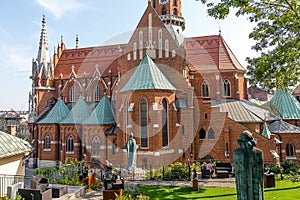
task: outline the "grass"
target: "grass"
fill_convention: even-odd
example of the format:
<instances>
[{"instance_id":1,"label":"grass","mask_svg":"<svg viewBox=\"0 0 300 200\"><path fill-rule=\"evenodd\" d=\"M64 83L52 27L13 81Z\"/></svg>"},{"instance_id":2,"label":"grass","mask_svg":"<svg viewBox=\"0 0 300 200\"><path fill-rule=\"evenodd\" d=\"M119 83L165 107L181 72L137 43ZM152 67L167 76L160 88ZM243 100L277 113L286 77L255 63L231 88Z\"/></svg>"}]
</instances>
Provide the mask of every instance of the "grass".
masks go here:
<instances>
[{"instance_id":1,"label":"grass","mask_svg":"<svg viewBox=\"0 0 300 200\"><path fill-rule=\"evenodd\" d=\"M140 185L139 187L144 195L149 196L151 200L161 200L166 199L164 200L197 199L213 199L232 200L237 200L236 189L234 188L201 188L197 191L193 191L191 187L187 187L157 186L144 186ZM283 200L300 199L300 183L298 182L296 183L284 181L276 181L276 188L265 188L264 193L265 200L274 199Z\"/></svg>"}]
</instances>

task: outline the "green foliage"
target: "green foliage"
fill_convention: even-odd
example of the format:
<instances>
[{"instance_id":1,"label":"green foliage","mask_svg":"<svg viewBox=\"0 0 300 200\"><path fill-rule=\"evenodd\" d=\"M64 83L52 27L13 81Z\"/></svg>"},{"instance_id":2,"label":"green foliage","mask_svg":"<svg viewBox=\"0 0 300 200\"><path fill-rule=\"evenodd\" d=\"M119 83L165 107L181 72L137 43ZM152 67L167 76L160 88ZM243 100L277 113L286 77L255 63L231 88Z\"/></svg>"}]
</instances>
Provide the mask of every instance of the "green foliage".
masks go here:
<instances>
[{"instance_id":1,"label":"green foliage","mask_svg":"<svg viewBox=\"0 0 300 200\"><path fill-rule=\"evenodd\" d=\"M147 171L146 175L146 179L152 179L150 178L157 180L162 179L162 168L158 168L160 169L152 169L152 178L151 175L150 171Z\"/></svg>"},{"instance_id":2,"label":"green foliage","mask_svg":"<svg viewBox=\"0 0 300 200\"><path fill-rule=\"evenodd\" d=\"M268 164L270 165L266 165L266 168L271 169L269 170L275 174L275 175L279 174L283 172L283 168L281 166L272 164Z\"/></svg>"},{"instance_id":3,"label":"green foliage","mask_svg":"<svg viewBox=\"0 0 300 200\"><path fill-rule=\"evenodd\" d=\"M299 166L297 166L294 162L290 160L287 160L281 163L281 167L283 168L283 173L286 174L297 174L299 171Z\"/></svg>"},{"instance_id":4,"label":"green foliage","mask_svg":"<svg viewBox=\"0 0 300 200\"><path fill-rule=\"evenodd\" d=\"M24 198L18 193L17 192L15 199L16 200L25 200L25 198ZM6 197L3 199L8 200L13 200L9 197ZM1 198L0 197L0 199L1 199Z\"/></svg>"},{"instance_id":5,"label":"green foliage","mask_svg":"<svg viewBox=\"0 0 300 200\"><path fill-rule=\"evenodd\" d=\"M300 58L300 33L300 0L255 0L251 1L245 0L223 0L218 2L207 0L201 0L201 2L207 6L209 16L220 19L224 19L228 15L231 10L235 11L236 16L245 15L250 22L257 24L249 35L250 38L256 41L256 43L252 48L258 52L261 52L260 56L256 58L247 58L248 64L248 73L251 85L258 85L266 89L272 89L276 87L283 89L298 84L300 80Z\"/></svg>"},{"instance_id":6,"label":"green foliage","mask_svg":"<svg viewBox=\"0 0 300 200\"><path fill-rule=\"evenodd\" d=\"M34 174L37 175L41 175L44 177L48 178L50 183L55 183L69 185L82 186L83 184L80 180L79 173L81 170L84 163L75 159L66 159L62 165L60 166L47 166L40 168L35 169Z\"/></svg>"},{"instance_id":7,"label":"green foliage","mask_svg":"<svg viewBox=\"0 0 300 200\"><path fill-rule=\"evenodd\" d=\"M104 184L102 181L97 179L95 184L90 187L94 190L100 190Z\"/></svg>"},{"instance_id":8,"label":"green foliage","mask_svg":"<svg viewBox=\"0 0 300 200\"><path fill-rule=\"evenodd\" d=\"M189 177L189 170L187 165L179 162L177 162L172 164L168 166L165 166L164 169L164 174L163 179L166 180L187 180Z\"/></svg>"},{"instance_id":9,"label":"green foliage","mask_svg":"<svg viewBox=\"0 0 300 200\"><path fill-rule=\"evenodd\" d=\"M270 171L274 173L277 180L285 180L295 182L300 182L300 167L296 165L293 161L289 160L287 160L283 162L282 161L281 166L275 165L267 165L266 167L270 169Z\"/></svg>"}]
</instances>

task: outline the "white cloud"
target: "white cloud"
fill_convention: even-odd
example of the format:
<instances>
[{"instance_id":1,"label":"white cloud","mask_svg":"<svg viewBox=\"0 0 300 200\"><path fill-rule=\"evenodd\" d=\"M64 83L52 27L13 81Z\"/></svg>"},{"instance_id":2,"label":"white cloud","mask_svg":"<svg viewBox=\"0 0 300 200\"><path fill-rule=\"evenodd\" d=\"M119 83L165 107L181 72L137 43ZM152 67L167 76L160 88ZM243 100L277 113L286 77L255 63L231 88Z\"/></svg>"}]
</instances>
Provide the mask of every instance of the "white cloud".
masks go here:
<instances>
[{"instance_id":1,"label":"white cloud","mask_svg":"<svg viewBox=\"0 0 300 200\"><path fill-rule=\"evenodd\" d=\"M22 46L6 45L1 45L0 50L0 59L1 71L9 71L13 72L18 71L30 71L31 69L31 59L29 59L33 56L29 56L28 57L27 52L31 52L29 47Z\"/></svg>"},{"instance_id":2,"label":"white cloud","mask_svg":"<svg viewBox=\"0 0 300 200\"><path fill-rule=\"evenodd\" d=\"M72 12L87 8L87 6L86 5L79 2L79 0L50 0L52 1L46 0L35 0L39 5L47 10L52 13L55 17L57 19L61 18L62 16L68 12Z\"/></svg>"}]
</instances>

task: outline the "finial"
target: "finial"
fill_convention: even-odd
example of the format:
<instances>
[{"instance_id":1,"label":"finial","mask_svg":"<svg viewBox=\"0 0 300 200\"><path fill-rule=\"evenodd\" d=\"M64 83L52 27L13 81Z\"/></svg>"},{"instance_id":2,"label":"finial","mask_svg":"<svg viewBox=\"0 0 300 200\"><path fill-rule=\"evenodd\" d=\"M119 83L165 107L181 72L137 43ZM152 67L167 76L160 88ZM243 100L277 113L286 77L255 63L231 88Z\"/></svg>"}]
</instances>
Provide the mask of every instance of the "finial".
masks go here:
<instances>
[{"instance_id":1,"label":"finial","mask_svg":"<svg viewBox=\"0 0 300 200\"><path fill-rule=\"evenodd\" d=\"M42 21L42 25L44 29L46 23L45 16L46 15L43 15Z\"/></svg>"},{"instance_id":2,"label":"finial","mask_svg":"<svg viewBox=\"0 0 300 200\"><path fill-rule=\"evenodd\" d=\"M56 47L54 45L54 54L56 54Z\"/></svg>"},{"instance_id":3,"label":"finial","mask_svg":"<svg viewBox=\"0 0 300 200\"><path fill-rule=\"evenodd\" d=\"M61 90L60 94L60 98L63 99L63 92Z\"/></svg>"},{"instance_id":4,"label":"finial","mask_svg":"<svg viewBox=\"0 0 300 200\"><path fill-rule=\"evenodd\" d=\"M76 34L76 43L75 48L77 49L79 46L79 41L78 34Z\"/></svg>"},{"instance_id":5,"label":"finial","mask_svg":"<svg viewBox=\"0 0 300 200\"><path fill-rule=\"evenodd\" d=\"M219 36L221 36L221 27L219 25Z\"/></svg>"},{"instance_id":6,"label":"finial","mask_svg":"<svg viewBox=\"0 0 300 200\"><path fill-rule=\"evenodd\" d=\"M63 44L63 35L61 35L61 44Z\"/></svg>"},{"instance_id":7,"label":"finial","mask_svg":"<svg viewBox=\"0 0 300 200\"><path fill-rule=\"evenodd\" d=\"M73 73L74 71L75 73L74 69L75 71L75 66L73 64L71 68Z\"/></svg>"}]
</instances>

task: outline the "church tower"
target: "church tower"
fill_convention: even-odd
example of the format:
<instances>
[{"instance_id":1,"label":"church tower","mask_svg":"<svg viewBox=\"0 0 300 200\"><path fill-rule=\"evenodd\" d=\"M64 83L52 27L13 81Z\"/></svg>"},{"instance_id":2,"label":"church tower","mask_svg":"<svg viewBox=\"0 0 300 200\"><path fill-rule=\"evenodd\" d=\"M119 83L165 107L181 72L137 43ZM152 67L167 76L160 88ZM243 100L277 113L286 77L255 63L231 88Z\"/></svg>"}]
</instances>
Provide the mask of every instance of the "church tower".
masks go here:
<instances>
[{"instance_id":1,"label":"church tower","mask_svg":"<svg viewBox=\"0 0 300 200\"><path fill-rule=\"evenodd\" d=\"M33 58L32 63L32 74L30 78L32 79L32 90L29 96L30 110L32 114L38 115L44 108L45 110L46 105L41 106L39 102L47 96L52 96L49 92L54 90L53 84L54 78L54 66L49 53L48 42L46 28L46 23L45 16L43 16L42 23L41 33L40 38L38 51L36 59Z\"/></svg>"},{"instance_id":2,"label":"church tower","mask_svg":"<svg viewBox=\"0 0 300 200\"><path fill-rule=\"evenodd\" d=\"M152 7L156 10L160 17L163 22L167 25L171 25L175 31L179 34L181 34L185 29L185 19L182 17L181 0L148 0L151 1Z\"/></svg>"}]
</instances>

